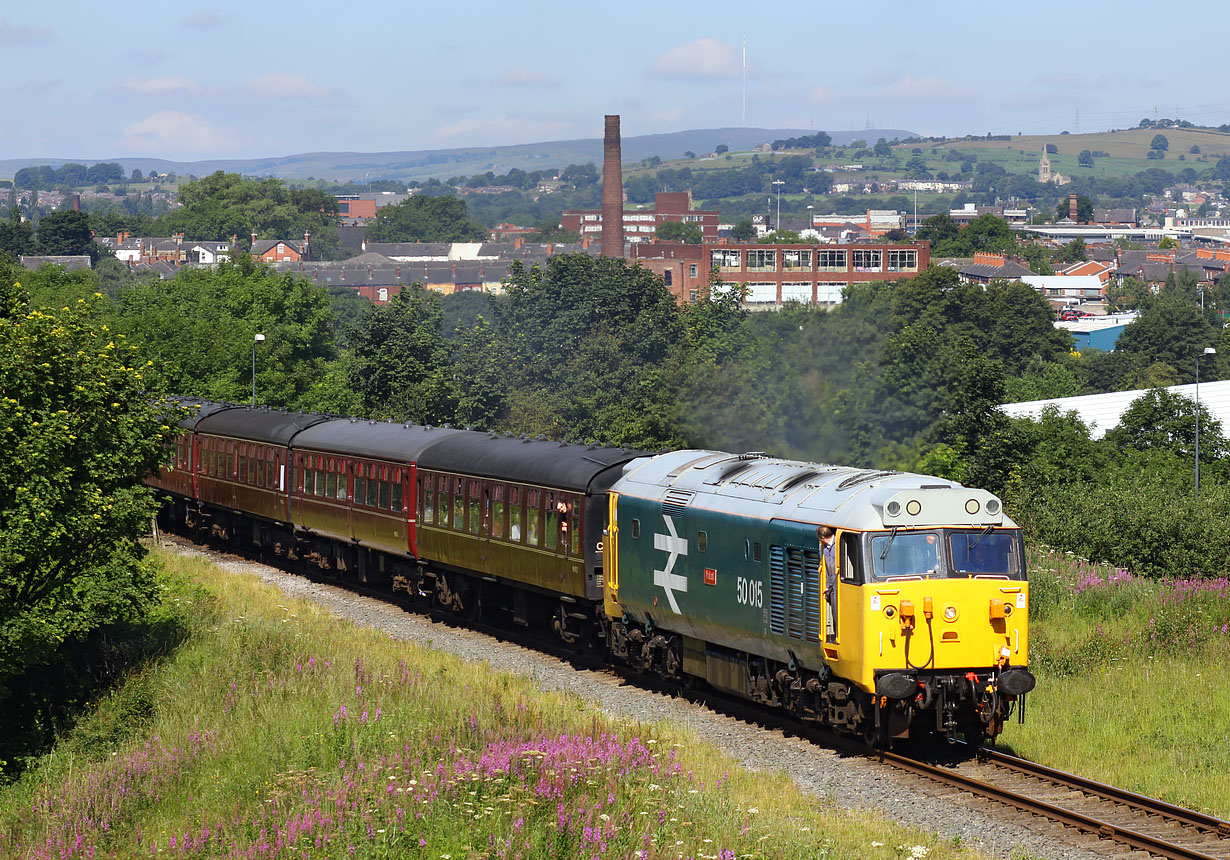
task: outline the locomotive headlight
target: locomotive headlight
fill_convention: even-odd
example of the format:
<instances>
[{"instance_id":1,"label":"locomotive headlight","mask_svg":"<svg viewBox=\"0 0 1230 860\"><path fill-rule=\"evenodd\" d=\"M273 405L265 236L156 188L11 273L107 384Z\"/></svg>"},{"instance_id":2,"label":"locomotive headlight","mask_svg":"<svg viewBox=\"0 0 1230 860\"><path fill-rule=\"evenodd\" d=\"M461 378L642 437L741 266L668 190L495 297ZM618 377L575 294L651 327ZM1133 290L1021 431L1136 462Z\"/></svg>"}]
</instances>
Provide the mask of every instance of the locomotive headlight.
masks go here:
<instances>
[{"instance_id":1,"label":"locomotive headlight","mask_svg":"<svg viewBox=\"0 0 1230 860\"><path fill-rule=\"evenodd\" d=\"M955 621L958 616L958 611L955 605L949 604L943 609L943 615L946 621L951 622Z\"/></svg>"},{"instance_id":2,"label":"locomotive headlight","mask_svg":"<svg viewBox=\"0 0 1230 860\"><path fill-rule=\"evenodd\" d=\"M887 618L893 618L895 614L895 608L891 605L887 605L884 610L884 613Z\"/></svg>"},{"instance_id":3,"label":"locomotive headlight","mask_svg":"<svg viewBox=\"0 0 1230 860\"><path fill-rule=\"evenodd\" d=\"M989 514L994 515L998 514L1000 510L1000 502L996 499L993 498L986 501L986 509Z\"/></svg>"},{"instance_id":4,"label":"locomotive headlight","mask_svg":"<svg viewBox=\"0 0 1230 860\"><path fill-rule=\"evenodd\" d=\"M921 511L921 503L917 500L912 500L907 503L906 508L907 513L912 516L918 515Z\"/></svg>"},{"instance_id":5,"label":"locomotive headlight","mask_svg":"<svg viewBox=\"0 0 1230 860\"><path fill-rule=\"evenodd\" d=\"M899 502L895 500L888 502L886 509L886 513L891 517L896 517L900 515L901 510L901 506Z\"/></svg>"},{"instance_id":6,"label":"locomotive headlight","mask_svg":"<svg viewBox=\"0 0 1230 860\"><path fill-rule=\"evenodd\" d=\"M965 509L968 514L973 515L979 511L980 505L977 499L968 499L965 505Z\"/></svg>"}]
</instances>

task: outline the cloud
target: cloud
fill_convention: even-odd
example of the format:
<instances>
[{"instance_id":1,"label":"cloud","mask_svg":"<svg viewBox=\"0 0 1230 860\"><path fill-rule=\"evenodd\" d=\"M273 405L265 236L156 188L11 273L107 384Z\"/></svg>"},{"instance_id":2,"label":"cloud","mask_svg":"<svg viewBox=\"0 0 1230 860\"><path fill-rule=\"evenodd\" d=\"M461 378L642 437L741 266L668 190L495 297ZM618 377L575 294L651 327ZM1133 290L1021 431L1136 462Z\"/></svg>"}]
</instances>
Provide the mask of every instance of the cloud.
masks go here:
<instances>
[{"instance_id":1,"label":"cloud","mask_svg":"<svg viewBox=\"0 0 1230 860\"><path fill-rule=\"evenodd\" d=\"M740 77L741 69L740 53L736 45L706 37L670 49L660 56L650 67L649 72L656 77L683 79L727 79Z\"/></svg>"},{"instance_id":2,"label":"cloud","mask_svg":"<svg viewBox=\"0 0 1230 860\"><path fill-rule=\"evenodd\" d=\"M117 88L137 93L148 94L163 94L175 92L194 93L202 92L203 88L200 84L181 76L163 76L148 78L130 78L117 85Z\"/></svg>"},{"instance_id":3,"label":"cloud","mask_svg":"<svg viewBox=\"0 0 1230 860\"><path fill-rule=\"evenodd\" d=\"M885 96L934 102L963 102L976 98L976 94L968 88L949 79L931 76L918 77L905 73L892 80L883 82L879 87L879 92Z\"/></svg>"},{"instance_id":4,"label":"cloud","mask_svg":"<svg viewBox=\"0 0 1230 860\"><path fill-rule=\"evenodd\" d=\"M173 111L160 111L126 127L123 136L118 143L119 147L165 156L171 152L196 152L209 153L228 148L233 142L233 138L199 115Z\"/></svg>"},{"instance_id":5,"label":"cloud","mask_svg":"<svg viewBox=\"0 0 1230 860\"><path fill-rule=\"evenodd\" d=\"M559 83L558 79L533 70L525 66L519 66L507 69L491 80L492 85L500 87L525 88L535 88L555 86Z\"/></svg>"},{"instance_id":6,"label":"cloud","mask_svg":"<svg viewBox=\"0 0 1230 860\"><path fill-rule=\"evenodd\" d=\"M469 118L437 126L435 137L443 141L454 141L459 140L470 142L480 139L488 141L520 142L548 140L570 132L575 134L575 123L569 120L544 118L537 119L504 115L495 118L482 120Z\"/></svg>"},{"instance_id":7,"label":"cloud","mask_svg":"<svg viewBox=\"0 0 1230 860\"><path fill-rule=\"evenodd\" d=\"M332 91L301 75L288 73L273 72L249 78L245 85L245 92L257 95L276 96L295 98L314 99L327 98L333 95Z\"/></svg>"},{"instance_id":8,"label":"cloud","mask_svg":"<svg viewBox=\"0 0 1230 860\"><path fill-rule=\"evenodd\" d=\"M223 15L215 10L208 10L187 16L182 19L183 26L192 29L216 29L222 27L225 23L225 19Z\"/></svg>"},{"instance_id":9,"label":"cloud","mask_svg":"<svg viewBox=\"0 0 1230 860\"><path fill-rule=\"evenodd\" d=\"M0 44L25 44L51 41L55 39L54 31L46 28L28 27L11 24L7 17L0 16Z\"/></svg>"},{"instance_id":10,"label":"cloud","mask_svg":"<svg viewBox=\"0 0 1230 860\"><path fill-rule=\"evenodd\" d=\"M684 109L677 107L672 108L667 108L656 110L653 114L654 118L663 122L672 124L680 122L684 118L685 114Z\"/></svg>"}]
</instances>

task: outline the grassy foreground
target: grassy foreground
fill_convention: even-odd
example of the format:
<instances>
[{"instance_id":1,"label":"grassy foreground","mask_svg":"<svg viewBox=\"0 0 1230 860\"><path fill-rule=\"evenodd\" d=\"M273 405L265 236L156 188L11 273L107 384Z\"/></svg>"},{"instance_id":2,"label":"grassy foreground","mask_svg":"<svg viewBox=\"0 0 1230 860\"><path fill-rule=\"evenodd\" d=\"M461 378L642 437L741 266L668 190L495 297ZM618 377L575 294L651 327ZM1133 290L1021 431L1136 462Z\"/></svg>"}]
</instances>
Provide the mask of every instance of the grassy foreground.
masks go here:
<instances>
[{"instance_id":1,"label":"grassy foreground","mask_svg":"<svg viewBox=\"0 0 1230 860\"><path fill-rule=\"evenodd\" d=\"M1021 756L1230 820L1230 675L1223 670L1230 661L1230 579L1154 581L1057 553L1036 552L1031 557L1031 666L1038 676L1038 689L1029 696L1026 725L1008 725L1003 744Z\"/></svg>"},{"instance_id":2,"label":"grassy foreground","mask_svg":"<svg viewBox=\"0 0 1230 860\"><path fill-rule=\"evenodd\" d=\"M923 858L978 857L968 850L803 796L783 775L746 772L685 730L614 722L580 699L541 693L525 678L498 673L337 620L312 604L293 602L249 577L225 574L201 561L162 555L168 573L168 601L179 606L191 631L184 646L104 698L40 765L0 793L0 855L38 858L123 856L244 857L572 858L734 858L815 857Z\"/></svg>"}]
</instances>

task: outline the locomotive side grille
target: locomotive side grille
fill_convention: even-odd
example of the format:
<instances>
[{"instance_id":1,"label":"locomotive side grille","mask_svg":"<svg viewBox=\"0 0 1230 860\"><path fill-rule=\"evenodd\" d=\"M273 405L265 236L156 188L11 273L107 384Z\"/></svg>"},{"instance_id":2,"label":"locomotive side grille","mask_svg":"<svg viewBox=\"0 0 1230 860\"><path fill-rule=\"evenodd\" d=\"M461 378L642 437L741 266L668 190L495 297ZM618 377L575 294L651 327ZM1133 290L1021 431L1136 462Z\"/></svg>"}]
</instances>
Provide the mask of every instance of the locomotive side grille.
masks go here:
<instances>
[{"instance_id":1,"label":"locomotive side grille","mask_svg":"<svg viewBox=\"0 0 1230 860\"><path fill-rule=\"evenodd\" d=\"M796 547L786 547L787 582L788 592L787 634L792 638L803 639L806 622L806 607L805 580L802 563L802 551Z\"/></svg>"},{"instance_id":2,"label":"locomotive side grille","mask_svg":"<svg viewBox=\"0 0 1230 860\"><path fill-rule=\"evenodd\" d=\"M803 574L805 586L806 614L806 635L809 640L818 640L820 636L820 604L821 598L818 571L819 565L819 553L815 550L805 549L803 553Z\"/></svg>"},{"instance_id":3,"label":"locomotive side grille","mask_svg":"<svg viewBox=\"0 0 1230 860\"><path fill-rule=\"evenodd\" d=\"M770 580L770 629L772 633L780 635L785 634L785 614L786 570L783 547L771 544L769 556Z\"/></svg>"}]
</instances>

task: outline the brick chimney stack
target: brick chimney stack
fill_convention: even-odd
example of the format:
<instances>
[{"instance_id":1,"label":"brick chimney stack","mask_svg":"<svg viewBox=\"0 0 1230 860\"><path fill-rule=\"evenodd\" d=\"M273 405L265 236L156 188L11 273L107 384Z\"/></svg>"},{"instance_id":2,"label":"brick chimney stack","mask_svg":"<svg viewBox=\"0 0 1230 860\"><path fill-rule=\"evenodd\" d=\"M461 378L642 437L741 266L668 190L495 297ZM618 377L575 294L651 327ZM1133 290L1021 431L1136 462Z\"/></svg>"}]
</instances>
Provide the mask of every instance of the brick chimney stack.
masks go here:
<instances>
[{"instance_id":1,"label":"brick chimney stack","mask_svg":"<svg viewBox=\"0 0 1230 860\"><path fill-rule=\"evenodd\" d=\"M1076 223L1078 220L1078 195L1074 193L1069 195L1069 218Z\"/></svg>"},{"instance_id":2,"label":"brick chimney stack","mask_svg":"<svg viewBox=\"0 0 1230 860\"><path fill-rule=\"evenodd\" d=\"M603 224L601 254L606 257L622 258L624 253L622 169L621 156L620 115L605 115L602 213Z\"/></svg>"}]
</instances>

